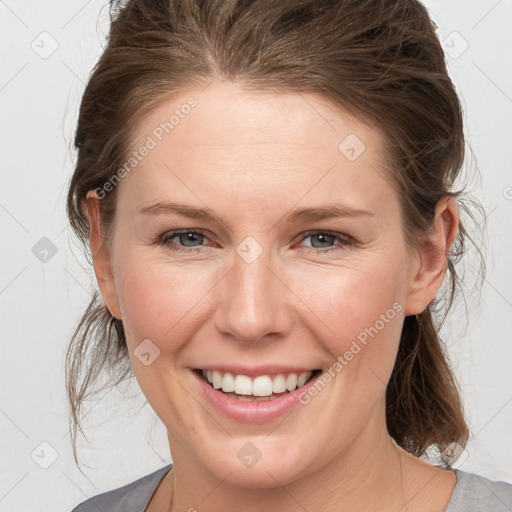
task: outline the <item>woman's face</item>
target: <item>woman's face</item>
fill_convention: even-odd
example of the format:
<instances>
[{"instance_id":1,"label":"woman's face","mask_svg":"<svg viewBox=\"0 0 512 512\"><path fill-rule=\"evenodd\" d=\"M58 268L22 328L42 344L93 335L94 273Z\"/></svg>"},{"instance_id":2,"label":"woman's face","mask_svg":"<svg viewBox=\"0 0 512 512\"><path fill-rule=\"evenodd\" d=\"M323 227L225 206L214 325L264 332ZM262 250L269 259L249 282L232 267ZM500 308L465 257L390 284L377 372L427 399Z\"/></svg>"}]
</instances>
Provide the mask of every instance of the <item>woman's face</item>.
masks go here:
<instances>
[{"instance_id":1,"label":"woman's face","mask_svg":"<svg viewBox=\"0 0 512 512\"><path fill-rule=\"evenodd\" d=\"M109 310L123 321L134 372L147 399L166 426L174 461L187 460L191 468L246 487L278 486L305 476L321 467L334 467L354 455L370 457L385 434L385 389L393 367L404 316L422 312L441 283L421 278L421 260L408 254L403 237L399 198L384 169L383 139L377 130L337 111L313 94L248 92L227 81L183 94L148 114L138 128L132 163L120 183L110 256L95 259L98 281ZM293 392L282 392L287 384L293 389L296 375L315 371L314 378ZM241 399L231 396L233 378ZM214 386L208 383L201 370L209 371Z\"/></svg>"}]
</instances>

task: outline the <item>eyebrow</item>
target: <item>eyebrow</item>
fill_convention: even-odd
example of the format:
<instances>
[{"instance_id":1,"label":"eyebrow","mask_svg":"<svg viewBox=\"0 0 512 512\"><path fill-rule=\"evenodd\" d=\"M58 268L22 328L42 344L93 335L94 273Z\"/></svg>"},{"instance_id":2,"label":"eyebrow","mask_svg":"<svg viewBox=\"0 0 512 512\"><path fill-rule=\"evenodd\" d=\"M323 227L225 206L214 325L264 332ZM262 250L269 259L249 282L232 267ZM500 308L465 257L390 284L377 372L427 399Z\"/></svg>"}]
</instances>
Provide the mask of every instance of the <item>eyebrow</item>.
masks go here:
<instances>
[{"instance_id":1,"label":"eyebrow","mask_svg":"<svg viewBox=\"0 0 512 512\"><path fill-rule=\"evenodd\" d=\"M286 222L289 223L302 221L307 222L315 222L331 218L365 216L372 216L375 214L368 210L353 208L345 205L337 204L333 204L321 207L306 208L293 211L286 216ZM188 205L165 201L142 207L137 213L144 215L169 214L176 214L184 217L222 223L227 224L209 208L196 208Z\"/></svg>"}]
</instances>

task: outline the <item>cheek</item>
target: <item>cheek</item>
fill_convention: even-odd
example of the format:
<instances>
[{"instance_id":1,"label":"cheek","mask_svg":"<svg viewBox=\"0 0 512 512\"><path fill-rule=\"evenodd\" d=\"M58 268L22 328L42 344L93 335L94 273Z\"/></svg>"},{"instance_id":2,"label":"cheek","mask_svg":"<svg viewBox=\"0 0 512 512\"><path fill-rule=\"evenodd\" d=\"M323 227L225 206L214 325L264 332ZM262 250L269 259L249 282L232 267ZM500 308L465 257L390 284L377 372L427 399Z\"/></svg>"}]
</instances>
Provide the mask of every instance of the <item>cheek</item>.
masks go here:
<instances>
[{"instance_id":1,"label":"cheek","mask_svg":"<svg viewBox=\"0 0 512 512\"><path fill-rule=\"evenodd\" d=\"M191 265L179 267L154 258L149 259L142 254L125 258L116 275L120 306L128 344L132 347L147 337L159 346L165 344L165 351L173 352L179 349L181 341L185 339L191 326L191 321L207 304L204 295L215 284L215 275L205 270L199 271Z\"/></svg>"},{"instance_id":2,"label":"cheek","mask_svg":"<svg viewBox=\"0 0 512 512\"><path fill-rule=\"evenodd\" d=\"M398 255L382 255L343 268L302 272L296 274L294 290L304 303L309 313L303 315L308 329L316 340L320 340L330 359L335 358L341 364L334 368L335 373L343 372L344 376L339 383L359 389L363 386L368 394L367 398L371 401L371 396L381 393L392 371L400 338L403 322L405 280L403 273L405 266Z\"/></svg>"},{"instance_id":3,"label":"cheek","mask_svg":"<svg viewBox=\"0 0 512 512\"><path fill-rule=\"evenodd\" d=\"M403 300L404 281L399 261L394 265L388 264L375 258L374 262L357 265L352 265L337 269L323 269L315 271L305 268L303 272L294 272L293 280L293 289L299 299L315 318L317 327L323 326L325 333L329 333L336 339L354 338L361 330L372 325L397 302L401 304Z\"/></svg>"}]
</instances>

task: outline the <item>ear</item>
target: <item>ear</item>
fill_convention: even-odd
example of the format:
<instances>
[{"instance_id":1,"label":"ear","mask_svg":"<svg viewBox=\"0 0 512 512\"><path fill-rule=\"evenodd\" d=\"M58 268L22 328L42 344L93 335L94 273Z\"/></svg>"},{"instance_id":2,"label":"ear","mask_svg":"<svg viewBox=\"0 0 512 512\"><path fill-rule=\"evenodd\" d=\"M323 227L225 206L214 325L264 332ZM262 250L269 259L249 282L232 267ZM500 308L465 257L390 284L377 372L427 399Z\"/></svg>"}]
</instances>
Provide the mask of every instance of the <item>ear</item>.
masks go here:
<instances>
[{"instance_id":1,"label":"ear","mask_svg":"<svg viewBox=\"0 0 512 512\"><path fill-rule=\"evenodd\" d=\"M451 246L457 234L459 224L458 207L454 198L446 196L439 200L436 206L432 228L426 239L419 250L417 259L412 266L405 307L405 316L422 313L434 298L442 283L446 273Z\"/></svg>"},{"instance_id":2,"label":"ear","mask_svg":"<svg viewBox=\"0 0 512 512\"><path fill-rule=\"evenodd\" d=\"M89 241L94 264L94 268L99 288L105 304L112 315L118 319L121 319L121 315L114 277L112 270L110 255L107 248L103 243L102 234L100 208L100 200L94 190L90 190L87 194L85 199L87 215L90 228Z\"/></svg>"}]
</instances>

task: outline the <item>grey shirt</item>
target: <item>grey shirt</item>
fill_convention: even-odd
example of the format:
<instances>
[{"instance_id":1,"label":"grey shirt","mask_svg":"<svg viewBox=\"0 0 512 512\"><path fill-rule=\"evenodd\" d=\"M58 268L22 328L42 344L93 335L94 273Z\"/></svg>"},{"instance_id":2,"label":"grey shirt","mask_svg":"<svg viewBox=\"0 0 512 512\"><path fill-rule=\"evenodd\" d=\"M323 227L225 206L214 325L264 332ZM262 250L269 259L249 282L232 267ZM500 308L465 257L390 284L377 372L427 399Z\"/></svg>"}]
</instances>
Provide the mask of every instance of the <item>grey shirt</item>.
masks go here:
<instances>
[{"instance_id":1,"label":"grey shirt","mask_svg":"<svg viewBox=\"0 0 512 512\"><path fill-rule=\"evenodd\" d=\"M445 512L512 512L512 484L492 481L479 475L455 469L457 482ZM129 484L114 490L96 496L85 501L74 508L71 512L144 512L159 484L171 468L172 463Z\"/></svg>"}]
</instances>

